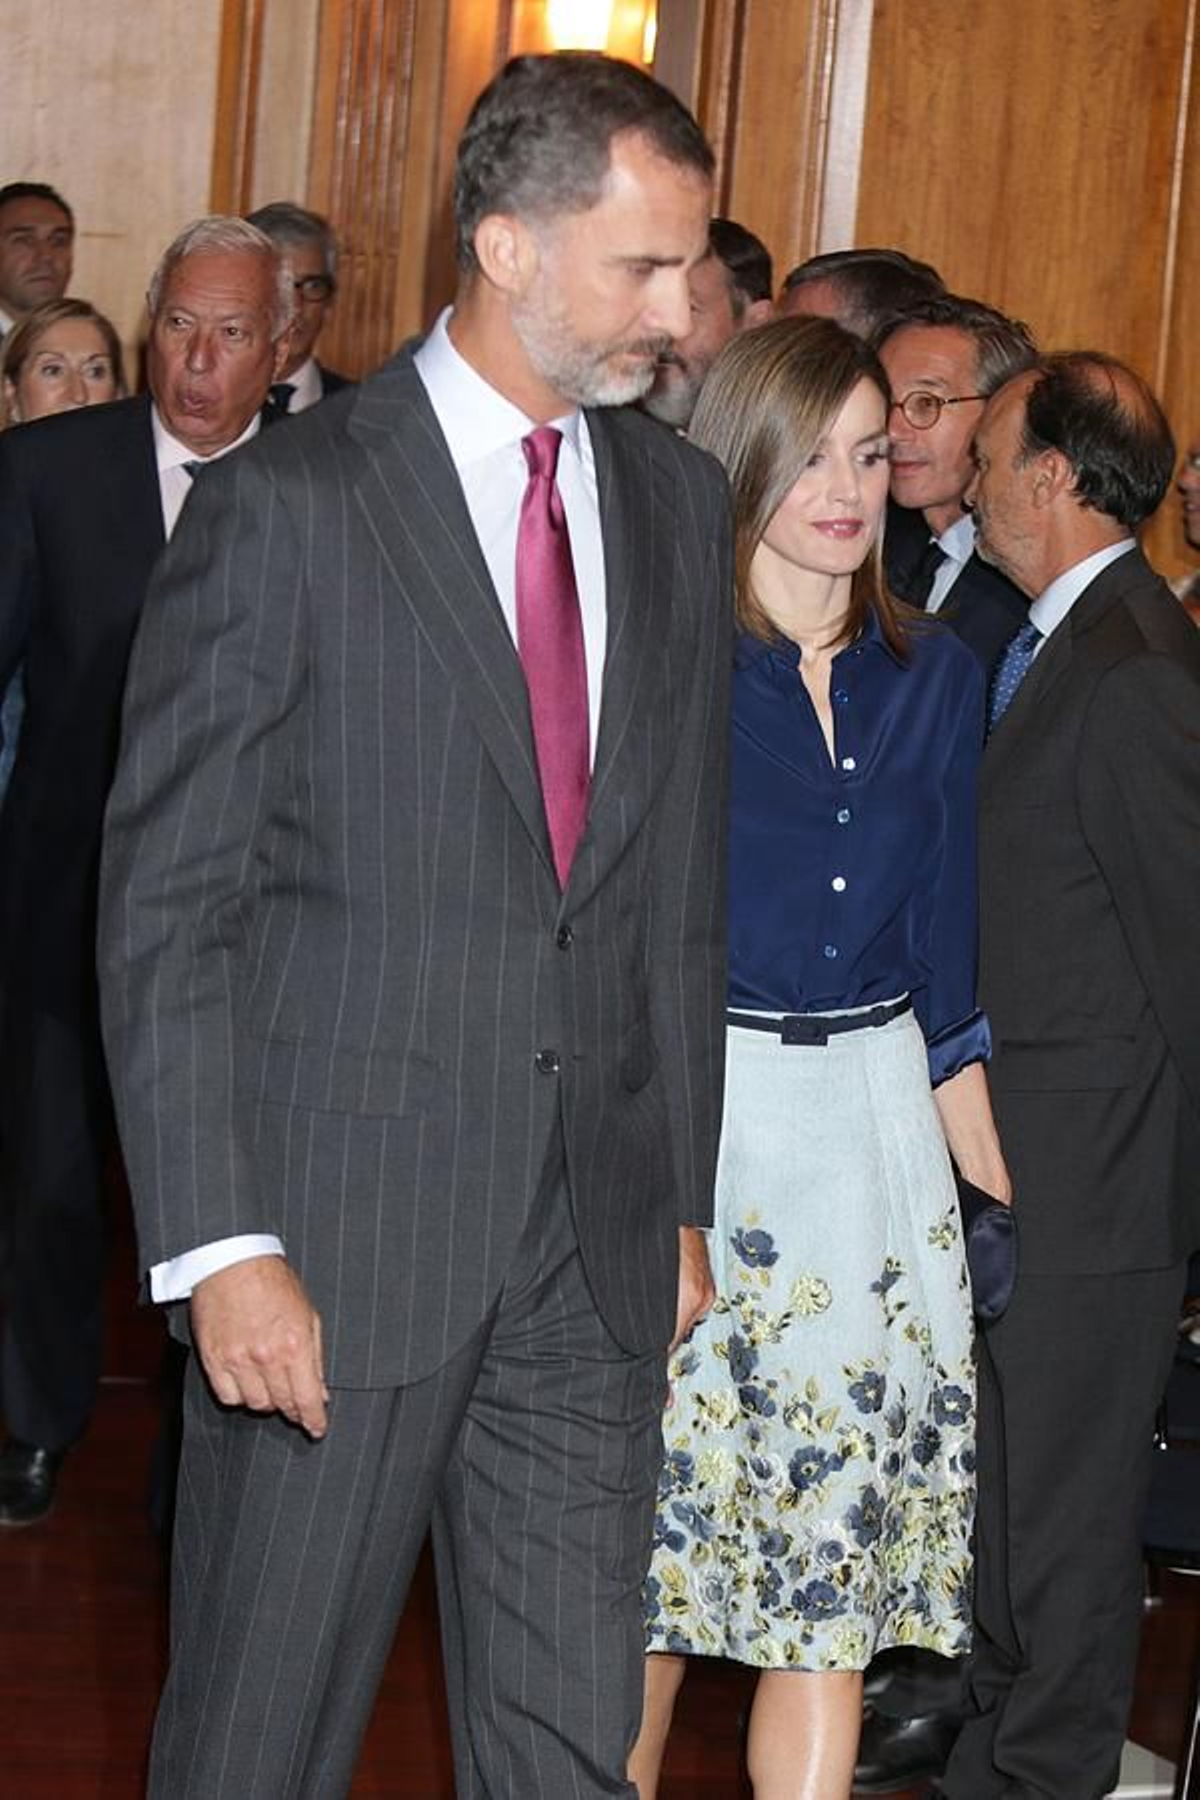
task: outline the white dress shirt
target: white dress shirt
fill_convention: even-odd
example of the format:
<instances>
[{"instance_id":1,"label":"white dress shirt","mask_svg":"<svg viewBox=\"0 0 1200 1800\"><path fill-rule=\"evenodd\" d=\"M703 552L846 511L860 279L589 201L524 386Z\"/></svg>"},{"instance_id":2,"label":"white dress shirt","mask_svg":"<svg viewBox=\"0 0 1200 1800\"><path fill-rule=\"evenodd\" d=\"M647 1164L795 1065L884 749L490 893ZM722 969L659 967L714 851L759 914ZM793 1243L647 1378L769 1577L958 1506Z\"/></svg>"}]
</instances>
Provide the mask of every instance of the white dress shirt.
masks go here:
<instances>
[{"instance_id":1,"label":"white dress shirt","mask_svg":"<svg viewBox=\"0 0 1200 1800\"><path fill-rule=\"evenodd\" d=\"M976 527L972 515L964 514L935 539L945 558L935 574L925 606L926 611L935 613L939 611L976 547Z\"/></svg>"},{"instance_id":2,"label":"white dress shirt","mask_svg":"<svg viewBox=\"0 0 1200 1800\"><path fill-rule=\"evenodd\" d=\"M192 485L193 477L188 465L201 465L218 460L254 437L261 427L261 414L256 411L243 433L235 440L211 456L203 457L174 437L163 424L156 406L152 405L151 418L165 534L170 539Z\"/></svg>"},{"instance_id":3,"label":"white dress shirt","mask_svg":"<svg viewBox=\"0 0 1200 1800\"><path fill-rule=\"evenodd\" d=\"M310 357L285 379L294 389L288 403L288 416L298 413L319 403L324 397L324 390L319 369L315 357Z\"/></svg>"},{"instance_id":4,"label":"white dress shirt","mask_svg":"<svg viewBox=\"0 0 1200 1800\"><path fill-rule=\"evenodd\" d=\"M509 631L516 643L516 542L521 504L529 478L521 441L536 425L476 372L452 345L446 327L451 312L447 307L416 354L415 363L444 436L465 495L468 511ZM593 451L585 417L578 409L553 423L562 433L557 479L567 521L582 617L589 700L589 739L593 759L598 728L607 625L604 555ZM156 1266L150 1270L151 1295L159 1303L186 1299L200 1280L240 1261L266 1254L285 1255L284 1243L273 1235L246 1234L216 1241Z\"/></svg>"},{"instance_id":5,"label":"white dress shirt","mask_svg":"<svg viewBox=\"0 0 1200 1800\"><path fill-rule=\"evenodd\" d=\"M536 424L479 375L454 347L446 329L451 309L445 310L415 357L416 366L441 427L465 495L468 510L509 631L516 643L516 542L521 504L529 478L521 442ZM566 517L582 618L589 693L589 731L592 757L595 751L606 640L605 569L593 449L584 415L578 409L552 422L563 434L556 477Z\"/></svg>"}]
</instances>

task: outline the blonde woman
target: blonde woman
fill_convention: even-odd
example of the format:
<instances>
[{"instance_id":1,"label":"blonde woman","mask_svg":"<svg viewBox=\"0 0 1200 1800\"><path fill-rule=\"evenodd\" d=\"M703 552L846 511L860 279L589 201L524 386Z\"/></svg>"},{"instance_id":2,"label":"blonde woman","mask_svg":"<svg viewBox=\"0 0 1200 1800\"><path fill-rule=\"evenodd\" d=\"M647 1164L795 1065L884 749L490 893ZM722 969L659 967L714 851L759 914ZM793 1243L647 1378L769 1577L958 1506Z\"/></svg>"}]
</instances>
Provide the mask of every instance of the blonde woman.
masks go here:
<instances>
[{"instance_id":1,"label":"blonde woman","mask_svg":"<svg viewBox=\"0 0 1200 1800\"><path fill-rule=\"evenodd\" d=\"M125 393L120 344L114 326L86 300L65 298L47 303L23 317L4 339L0 359L5 424L21 423L87 405L110 401Z\"/></svg>"},{"instance_id":2,"label":"blonde woman","mask_svg":"<svg viewBox=\"0 0 1200 1800\"><path fill-rule=\"evenodd\" d=\"M972 656L947 630L894 604L881 579L880 546L889 484L887 381L871 350L829 320L784 320L734 340L712 369L690 435L726 465L735 498L738 615L731 806L728 1072L712 1255L718 1302L673 1359L653 1560L646 1585L647 1687L644 1727L630 1766L643 1800L655 1794L674 1699L690 1655L729 1657L759 1669L747 1750L757 1800L842 1800L851 1790L861 1710L861 1670L877 1650L903 1643L959 1655L969 1646L974 1406L971 1310L949 1151L965 1177L1003 1199L1010 1193L983 1076L989 1033L975 1002L975 773L983 735L983 682Z\"/></svg>"},{"instance_id":3,"label":"blonde woman","mask_svg":"<svg viewBox=\"0 0 1200 1800\"><path fill-rule=\"evenodd\" d=\"M19 424L78 407L113 400L125 392L119 339L110 321L83 299L65 298L47 303L25 315L0 344L0 425ZM23 709L23 678L19 671L8 685L0 702L0 800L5 792L13 764Z\"/></svg>"}]
</instances>

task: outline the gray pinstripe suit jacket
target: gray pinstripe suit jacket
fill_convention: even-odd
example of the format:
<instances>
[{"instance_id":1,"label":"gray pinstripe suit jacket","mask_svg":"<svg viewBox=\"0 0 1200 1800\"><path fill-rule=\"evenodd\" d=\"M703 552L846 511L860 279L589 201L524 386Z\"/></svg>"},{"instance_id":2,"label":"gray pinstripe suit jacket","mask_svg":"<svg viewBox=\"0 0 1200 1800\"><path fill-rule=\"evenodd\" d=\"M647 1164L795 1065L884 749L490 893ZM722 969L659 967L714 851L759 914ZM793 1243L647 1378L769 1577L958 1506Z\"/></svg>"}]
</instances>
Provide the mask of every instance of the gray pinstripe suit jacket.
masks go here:
<instances>
[{"instance_id":1,"label":"gray pinstripe suit jacket","mask_svg":"<svg viewBox=\"0 0 1200 1800\"><path fill-rule=\"evenodd\" d=\"M719 1119L724 1009L724 793L731 630L728 505L717 465L633 411L591 413L606 556L608 656L589 819L565 895L553 874L519 665L427 395L405 351L368 382L309 411L199 482L148 595L129 676L121 758L106 824L99 953L106 1044L145 1266L233 1233L277 1231L323 1317L331 1381L365 1386L414 1379L439 1366L483 1318L501 1283L561 1114L578 1235L594 1296L613 1334L631 1351L666 1343L673 1322L679 1222L708 1220Z\"/></svg>"}]
</instances>

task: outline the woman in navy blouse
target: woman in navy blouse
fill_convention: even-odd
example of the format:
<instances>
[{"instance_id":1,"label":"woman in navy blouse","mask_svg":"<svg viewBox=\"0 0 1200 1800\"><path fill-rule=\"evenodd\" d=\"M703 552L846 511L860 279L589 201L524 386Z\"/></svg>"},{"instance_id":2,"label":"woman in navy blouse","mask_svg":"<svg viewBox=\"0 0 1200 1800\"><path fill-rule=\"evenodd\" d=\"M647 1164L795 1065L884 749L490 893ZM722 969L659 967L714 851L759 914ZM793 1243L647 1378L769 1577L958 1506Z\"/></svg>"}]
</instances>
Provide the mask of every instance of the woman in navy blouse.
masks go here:
<instances>
[{"instance_id":1,"label":"woman in navy blouse","mask_svg":"<svg viewBox=\"0 0 1200 1800\"><path fill-rule=\"evenodd\" d=\"M832 1800L850 1793L861 1712L861 1671L877 1650L908 1644L955 1656L970 1645L974 1393L970 1302L949 1152L966 1178L1007 1201L1010 1189L986 1093L987 1022L975 1005L975 781L983 734L983 683L974 658L949 631L892 601L882 579L880 544L889 483L887 379L870 349L828 320L785 320L733 339L705 384L690 435L724 462L733 488L738 555L729 893L730 933L728 1071L712 1255L718 1301L673 1359L653 1560L646 1585L648 1704L631 1769L643 1800L655 1793L673 1703L689 1655L730 1657L759 1669L747 1754L758 1800Z\"/></svg>"}]
</instances>

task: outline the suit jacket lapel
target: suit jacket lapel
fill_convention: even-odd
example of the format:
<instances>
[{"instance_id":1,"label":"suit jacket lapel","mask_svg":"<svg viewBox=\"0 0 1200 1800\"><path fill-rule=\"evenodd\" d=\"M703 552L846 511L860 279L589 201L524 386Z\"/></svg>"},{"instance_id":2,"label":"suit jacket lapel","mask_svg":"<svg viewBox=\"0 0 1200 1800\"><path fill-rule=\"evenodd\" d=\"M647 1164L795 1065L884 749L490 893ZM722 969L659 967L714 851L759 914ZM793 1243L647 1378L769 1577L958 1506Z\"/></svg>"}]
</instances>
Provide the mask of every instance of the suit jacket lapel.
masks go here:
<instances>
[{"instance_id":1,"label":"suit jacket lapel","mask_svg":"<svg viewBox=\"0 0 1200 1800\"><path fill-rule=\"evenodd\" d=\"M127 535L130 576L130 608L135 617L140 610L149 575L166 542L149 396L143 395L119 404L130 409L121 415L128 446L127 451L109 456L96 468L95 479L102 484L106 495L105 511L113 529Z\"/></svg>"},{"instance_id":2,"label":"suit jacket lapel","mask_svg":"<svg viewBox=\"0 0 1200 1800\"><path fill-rule=\"evenodd\" d=\"M656 461L635 450L619 418L598 410L587 414L595 457L605 558L607 625L602 700L588 818L581 849L591 846L595 859L577 857L575 870L609 868L643 818L653 793L644 731L661 699L662 675L667 646L673 576L675 508L669 477Z\"/></svg>"},{"instance_id":3,"label":"suit jacket lapel","mask_svg":"<svg viewBox=\"0 0 1200 1800\"><path fill-rule=\"evenodd\" d=\"M1035 725L1039 711L1054 700L1055 692L1070 670L1076 639L1116 603L1131 577L1130 556L1142 562L1136 549L1103 568L1073 604L1069 612L1051 634L1044 649L1040 652L988 743L983 765L985 776L991 776L1004 767L1015 752L1018 756L1026 729Z\"/></svg>"},{"instance_id":4,"label":"suit jacket lapel","mask_svg":"<svg viewBox=\"0 0 1200 1800\"><path fill-rule=\"evenodd\" d=\"M442 666L461 693L475 725L530 834L549 867L553 867L532 740L525 683L514 646L476 538L458 476L410 352L403 354L360 390L347 429L370 453L356 493L366 521L397 588Z\"/></svg>"}]
</instances>

